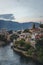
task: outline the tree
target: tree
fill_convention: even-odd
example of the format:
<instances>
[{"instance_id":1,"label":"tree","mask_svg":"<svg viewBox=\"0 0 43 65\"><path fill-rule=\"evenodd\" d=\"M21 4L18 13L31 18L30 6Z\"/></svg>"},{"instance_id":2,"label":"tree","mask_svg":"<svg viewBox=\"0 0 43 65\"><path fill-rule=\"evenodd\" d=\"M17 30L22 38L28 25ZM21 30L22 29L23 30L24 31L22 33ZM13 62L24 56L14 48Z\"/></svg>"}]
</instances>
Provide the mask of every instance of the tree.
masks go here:
<instances>
[{"instance_id":1,"label":"tree","mask_svg":"<svg viewBox=\"0 0 43 65\"><path fill-rule=\"evenodd\" d=\"M11 30L7 32L10 34L12 34L14 32Z\"/></svg>"},{"instance_id":2,"label":"tree","mask_svg":"<svg viewBox=\"0 0 43 65\"><path fill-rule=\"evenodd\" d=\"M43 39L40 39L36 41L36 47L37 53L36 51L37 55L37 59L42 63L43 63Z\"/></svg>"},{"instance_id":3,"label":"tree","mask_svg":"<svg viewBox=\"0 0 43 65\"><path fill-rule=\"evenodd\" d=\"M38 39L40 40L36 40L36 45L35 45L38 51L39 50L41 49L39 48L43 49L43 39Z\"/></svg>"},{"instance_id":4,"label":"tree","mask_svg":"<svg viewBox=\"0 0 43 65\"><path fill-rule=\"evenodd\" d=\"M10 38L13 42L13 39L17 39L19 36L15 34L13 34Z\"/></svg>"},{"instance_id":5,"label":"tree","mask_svg":"<svg viewBox=\"0 0 43 65\"><path fill-rule=\"evenodd\" d=\"M22 38L19 42L20 46L24 46L25 44L25 42Z\"/></svg>"},{"instance_id":6,"label":"tree","mask_svg":"<svg viewBox=\"0 0 43 65\"><path fill-rule=\"evenodd\" d=\"M29 44L25 44L25 50L27 50L31 48L31 45Z\"/></svg>"},{"instance_id":7,"label":"tree","mask_svg":"<svg viewBox=\"0 0 43 65\"><path fill-rule=\"evenodd\" d=\"M1 41L5 41L6 40L5 35L0 35L0 39Z\"/></svg>"},{"instance_id":8,"label":"tree","mask_svg":"<svg viewBox=\"0 0 43 65\"><path fill-rule=\"evenodd\" d=\"M25 29L24 32L25 33L29 32L29 29Z\"/></svg>"},{"instance_id":9,"label":"tree","mask_svg":"<svg viewBox=\"0 0 43 65\"><path fill-rule=\"evenodd\" d=\"M40 24L40 28L43 28L43 24Z\"/></svg>"},{"instance_id":10,"label":"tree","mask_svg":"<svg viewBox=\"0 0 43 65\"><path fill-rule=\"evenodd\" d=\"M21 31L16 32L19 34L21 34Z\"/></svg>"}]
</instances>

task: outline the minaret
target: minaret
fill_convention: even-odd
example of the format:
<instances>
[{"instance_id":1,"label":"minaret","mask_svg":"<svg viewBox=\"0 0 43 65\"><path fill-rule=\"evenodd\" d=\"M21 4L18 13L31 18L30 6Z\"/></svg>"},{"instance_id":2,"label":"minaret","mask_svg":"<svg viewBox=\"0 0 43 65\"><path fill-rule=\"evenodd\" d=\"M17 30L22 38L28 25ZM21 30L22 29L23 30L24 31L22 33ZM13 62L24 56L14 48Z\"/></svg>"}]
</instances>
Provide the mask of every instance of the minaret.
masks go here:
<instances>
[{"instance_id":1,"label":"minaret","mask_svg":"<svg viewBox=\"0 0 43 65\"><path fill-rule=\"evenodd\" d=\"M33 23L33 29L35 29L35 23Z\"/></svg>"},{"instance_id":2,"label":"minaret","mask_svg":"<svg viewBox=\"0 0 43 65\"><path fill-rule=\"evenodd\" d=\"M23 28L22 26L21 33L23 33Z\"/></svg>"}]
</instances>

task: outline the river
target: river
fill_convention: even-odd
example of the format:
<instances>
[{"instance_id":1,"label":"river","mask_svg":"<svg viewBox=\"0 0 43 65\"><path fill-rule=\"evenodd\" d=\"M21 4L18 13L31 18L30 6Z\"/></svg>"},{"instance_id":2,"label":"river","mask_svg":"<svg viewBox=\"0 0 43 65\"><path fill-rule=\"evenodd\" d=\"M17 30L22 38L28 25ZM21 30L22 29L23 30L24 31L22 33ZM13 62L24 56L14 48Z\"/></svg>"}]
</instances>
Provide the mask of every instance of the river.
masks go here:
<instances>
[{"instance_id":1,"label":"river","mask_svg":"<svg viewBox=\"0 0 43 65\"><path fill-rule=\"evenodd\" d=\"M34 60L28 59L27 59L18 54L11 49L10 44L9 46L1 47L0 48L0 65L40 65L39 63L32 61Z\"/></svg>"}]
</instances>

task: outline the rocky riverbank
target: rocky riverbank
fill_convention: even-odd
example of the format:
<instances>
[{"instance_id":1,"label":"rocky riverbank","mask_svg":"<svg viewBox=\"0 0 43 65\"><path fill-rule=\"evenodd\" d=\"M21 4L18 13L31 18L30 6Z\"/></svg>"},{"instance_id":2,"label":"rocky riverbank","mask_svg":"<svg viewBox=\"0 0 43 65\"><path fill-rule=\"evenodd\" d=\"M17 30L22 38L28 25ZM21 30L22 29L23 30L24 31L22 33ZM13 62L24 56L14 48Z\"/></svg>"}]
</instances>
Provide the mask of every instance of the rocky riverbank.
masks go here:
<instances>
[{"instance_id":1,"label":"rocky riverbank","mask_svg":"<svg viewBox=\"0 0 43 65\"><path fill-rule=\"evenodd\" d=\"M24 51L17 48L13 48L13 51L17 52L21 54L26 57L31 57L31 58L33 57L25 53L28 51Z\"/></svg>"},{"instance_id":2,"label":"rocky riverbank","mask_svg":"<svg viewBox=\"0 0 43 65\"><path fill-rule=\"evenodd\" d=\"M33 54L31 54L31 55L26 52L28 51L21 50L22 48L21 49L16 47L12 47L13 51L17 52L18 53L27 58L29 58L33 59L33 60L38 62L42 64L43 64L43 63L40 62L40 60L38 60L37 56Z\"/></svg>"},{"instance_id":3,"label":"rocky riverbank","mask_svg":"<svg viewBox=\"0 0 43 65\"><path fill-rule=\"evenodd\" d=\"M28 56L27 51L21 50L17 48L14 48L13 46L13 51L14 51L24 56L25 57L29 58L33 58L33 56L31 55L29 55ZM35 58L34 57L34 59L35 59Z\"/></svg>"}]
</instances>

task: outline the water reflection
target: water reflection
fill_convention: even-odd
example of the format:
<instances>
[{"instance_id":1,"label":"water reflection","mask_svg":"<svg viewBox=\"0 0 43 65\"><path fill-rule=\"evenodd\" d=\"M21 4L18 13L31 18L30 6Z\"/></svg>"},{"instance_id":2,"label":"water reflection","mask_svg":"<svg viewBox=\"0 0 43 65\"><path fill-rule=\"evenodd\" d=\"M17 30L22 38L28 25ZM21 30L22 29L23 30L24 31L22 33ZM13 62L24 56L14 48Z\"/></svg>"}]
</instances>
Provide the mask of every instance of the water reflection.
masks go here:
<instances>
[{"instance_id":1,"label":"water reflection","mask_svg":"<svg viewBox=\"0 0 43 65\"><path fill-rule=\"evenodd\" d=\"M0 48L0 65L39 65L30 59L27 59L18 54L14 52L13 51L10 46L5 46L7 47Z\"/></svg>"}]
</instances>

